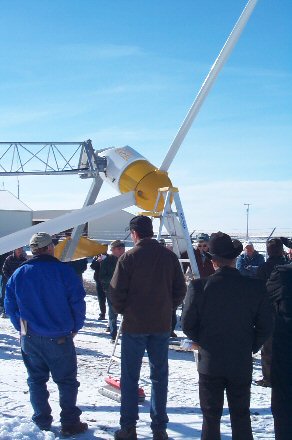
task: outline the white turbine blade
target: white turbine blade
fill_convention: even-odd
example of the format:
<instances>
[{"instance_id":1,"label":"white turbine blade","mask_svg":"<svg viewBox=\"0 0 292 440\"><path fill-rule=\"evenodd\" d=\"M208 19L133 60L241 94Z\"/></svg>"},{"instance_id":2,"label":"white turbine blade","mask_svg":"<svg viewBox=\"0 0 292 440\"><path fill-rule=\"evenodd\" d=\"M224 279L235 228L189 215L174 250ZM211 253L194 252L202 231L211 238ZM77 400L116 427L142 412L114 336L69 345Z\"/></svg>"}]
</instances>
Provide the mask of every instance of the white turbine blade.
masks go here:
<instances>
[{"instance_id":1,"label":"white turbine blade","mask_svg":"<svg viewBox=\"0 0 292 440\"><path fill-rule=\"evenodd\" d=\"M206 78L205 79L198 94L195 99L185 119L173 141L161 166L160 169L164 171L168 170L178 151L195 118L199 111L204 101L215 81L219 73L229 56L237 42L256 5L258 0L249 0L223 47Z\"/></svg>"},{"instance_id":2,"label":"white turbine blade","mask_svg":"<svg viewBox=\"0 0 292 440\"><path fill-rule=\"evenodd\" d=\"M129 192L83 208L53 219L28 228L26 228L16 232L0 238L0 254L19 248L28 244L32 235L38 232L46 232L50 234L55 234L80 224L82 224L91 220L101 218L127 207L129 207L136 204L134 192Z\"/></svg>"}]
</instances>

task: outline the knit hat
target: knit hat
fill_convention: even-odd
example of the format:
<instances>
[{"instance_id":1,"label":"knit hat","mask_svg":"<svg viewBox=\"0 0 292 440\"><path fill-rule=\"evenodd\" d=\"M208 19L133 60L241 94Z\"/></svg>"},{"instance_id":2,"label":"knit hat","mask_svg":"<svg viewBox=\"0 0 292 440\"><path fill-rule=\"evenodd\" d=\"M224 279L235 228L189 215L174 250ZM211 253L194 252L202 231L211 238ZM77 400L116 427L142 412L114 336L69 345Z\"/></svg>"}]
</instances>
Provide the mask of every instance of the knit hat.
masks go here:
<instances>
[{"instance_id":1,"label":"knit hat","mask_svg":"<svg viewBox=\"0 0 292 440\"><path fill-rule=\"evenodd\" d=\"M53 243L52 238L50 235L44 232L38 232L31 237L29 244L32 250L43 248Z\"/></svg>"},{"instance_id":2,"label":"knit hat","mask_svg":"<svg viewBox=\"0 0 292 440\"><path fill-rule=\"evenodd\" d=\"M240 241L235 239L233 241L230 236L220 231L212 234L209 241L209 252L206 253L211 259L214 257L220 257L228 259L233 259L237 257L241 253L243 249L242 245Z\"/></svg>"},{"instance_id":3,"label":"knit hat","mask_svg":"<svg viewBox=\"0 0 292 440\"><path fill-rule=\"evenodd\" d=\"M153 235L153 228L151 219L149 217L141 215L140 215L133 217L130 222L129 227L130 230L133 230L143 237L152 237Z\"/></svg>"}]
</instances>

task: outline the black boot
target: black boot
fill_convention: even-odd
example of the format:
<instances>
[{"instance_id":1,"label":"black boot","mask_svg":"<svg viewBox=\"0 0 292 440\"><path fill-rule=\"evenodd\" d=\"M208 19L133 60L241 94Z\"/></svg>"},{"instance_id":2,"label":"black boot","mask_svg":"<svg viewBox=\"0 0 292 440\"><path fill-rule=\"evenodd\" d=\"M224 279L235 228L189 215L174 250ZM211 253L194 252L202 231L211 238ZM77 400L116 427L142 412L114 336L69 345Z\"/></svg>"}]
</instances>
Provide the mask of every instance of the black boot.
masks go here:
<instances>
[{"instance_id":1,"label":"black boot","mask_svg":"<svg viewBox=\"0 0 292 440\"><path fill-rule=\"evenodd\" d=\"M153 433L153 440L166 440L168 439L168 435L166 431L167 430L154 430Z\"/></svg>"},{"instance_id":2,"label":"black boot","mask_svg":"<svg viewBox=\"0 0 292 440\"><path fill-rule=\"evenodd\" d=\"M123 428L121 429L116 431L114 435L114 439L117 440L137 440L137 438L136 427L134 426L135 427Z\"/></svg>"},{"instance_id":3,"label":"black boot","mask_svg":"<svg viewBox=\"0 0 292 440\"><path fill-rule=\"evenodd\" d=\"M79 422L69 425L62 425L61 434L63 436L70 436L82 433L88 430L88 424L79 421Z\"/></svg>"}]
</instances>

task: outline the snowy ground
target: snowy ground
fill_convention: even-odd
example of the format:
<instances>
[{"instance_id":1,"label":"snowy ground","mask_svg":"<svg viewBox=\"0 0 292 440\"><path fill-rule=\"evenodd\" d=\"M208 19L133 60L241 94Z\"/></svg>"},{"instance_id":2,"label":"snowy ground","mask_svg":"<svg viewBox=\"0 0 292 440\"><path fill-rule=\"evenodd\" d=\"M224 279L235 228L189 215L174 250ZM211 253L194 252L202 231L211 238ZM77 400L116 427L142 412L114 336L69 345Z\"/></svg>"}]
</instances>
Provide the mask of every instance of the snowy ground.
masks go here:
<instances>
[{"instance_id":1,"label":"snowy ground","mask_svg":"<svg viewBox=\"0 0 292 440\"><path fill-rule=\"evenodd\" d=\"M100 394L98 390L103 385L109 360L113 347L109 341L109 335L105 333L106 321L97 322L98 304L96 296L87 295L87 318L85 326L75 339L78 357L80 388L78 398L78 405L83 410L82 420L89 424L89 430L77 438L81 440L106 439L112 439L114 431L118 428L119 416L119 404ZM26 381L26 372L21 357L17 333L13 328L8 319L0 319L0 390L1 394L0 407L0 440L51 440L59 438L59 420L58 393L56 385L51 381L47 384L50 392L50 402L53 410L54 422L53 432L43 432L33 425L30 419L32 413ZM168 413L170 420L168 430L171 439L199 439L202 419L199 406L196 366L193 354L189 352L181 352L170 350L169 355L170 372L169 383ZM252 385L251 412L252 425L255 439L274 439L273 422L270 410L270 390ZM146 400L140 407L140 419L137 426L138 439L151 439L149 412L149 403L150 385L147 360L145 356L141 374L141 382L146 394ZM230 422L226 403L222 419L221 430L223 440L231 439ZM258 354L254 361L254 380L261 377L260 361ZM87 289L93 273L89 268L85 275ZM114 376L119 377L119 365L115 364L111 372ZM178 325L177 332L180 340L185 338Z\"/></svg>"}]
</instances>

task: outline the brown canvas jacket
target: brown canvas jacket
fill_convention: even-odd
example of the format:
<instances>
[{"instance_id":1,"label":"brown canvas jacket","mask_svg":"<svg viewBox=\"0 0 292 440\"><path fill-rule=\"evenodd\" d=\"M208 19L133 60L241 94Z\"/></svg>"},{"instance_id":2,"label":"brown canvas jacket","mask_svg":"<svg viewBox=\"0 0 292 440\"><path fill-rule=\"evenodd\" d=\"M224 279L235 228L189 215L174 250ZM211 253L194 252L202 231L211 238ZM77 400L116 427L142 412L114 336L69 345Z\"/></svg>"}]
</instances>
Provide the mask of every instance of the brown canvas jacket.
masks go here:
<instances>
[{"instance_id":1,"label":"brown canvas jacket","mask_svg":"<svg viewBox=\"0 0 292 440\"><path fill-rule=\"evenodd\" d=\"M110 298L116 312L124 315L123 326L123 331L131 333L157 333L170 331L171 327L171 318L173 309L182 303L186 292L186 287L184 277L177 256L171 251L163 246L155 240L150 238L144 238L139 241L136 246L127 252L119 258L113 277L110 284Z\"/></svg>"}]
</instances>

